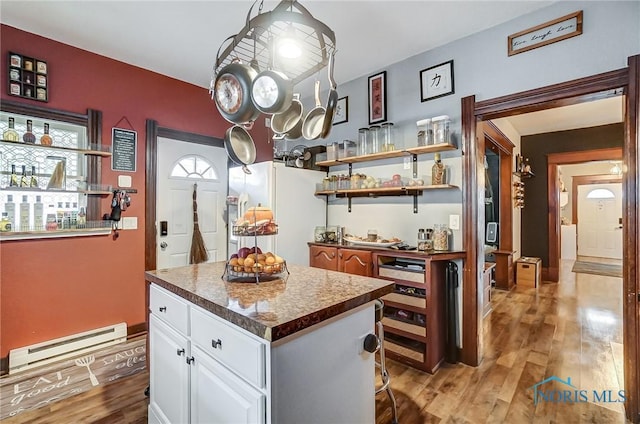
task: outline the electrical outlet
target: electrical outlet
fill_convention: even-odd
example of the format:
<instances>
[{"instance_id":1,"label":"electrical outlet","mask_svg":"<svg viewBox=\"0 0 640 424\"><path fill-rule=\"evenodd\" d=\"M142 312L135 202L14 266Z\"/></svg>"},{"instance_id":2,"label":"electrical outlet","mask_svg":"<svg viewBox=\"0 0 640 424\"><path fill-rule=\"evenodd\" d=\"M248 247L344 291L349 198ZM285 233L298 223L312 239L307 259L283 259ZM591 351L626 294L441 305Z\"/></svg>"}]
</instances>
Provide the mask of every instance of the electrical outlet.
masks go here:
<instances>
[{"instance_id":1,"label":"electrical outlet","mask_svg":"<svg viewBox=\"0 0 640 424\"><path fill-rule=\"evenodd\" d=\"M411 168L411 157L405 157L404 160L404 170L410 170Z\"/></svg>"},{"instance_id":2,"label":"electrical outlet","mask_svg":"<svg viewBox=\"0 0 640 424\"><path fill-rule=\"evenodd\" d=\"M449 228L452 230L459 230L460 228L460 215L449 215Z\"/></svg>"}]
</instances>

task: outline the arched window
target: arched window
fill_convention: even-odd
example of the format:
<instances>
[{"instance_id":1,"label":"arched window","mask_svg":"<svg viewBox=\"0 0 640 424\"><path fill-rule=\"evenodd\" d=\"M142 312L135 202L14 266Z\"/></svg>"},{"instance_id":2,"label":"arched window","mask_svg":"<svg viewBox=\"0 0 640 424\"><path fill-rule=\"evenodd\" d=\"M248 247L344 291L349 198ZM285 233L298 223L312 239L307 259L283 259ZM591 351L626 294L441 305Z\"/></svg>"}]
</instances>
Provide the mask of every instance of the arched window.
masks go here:
<instances>
[{"instance_id":1,"label":"arched window","mask_svg":"<svg viewBox=\"0 0 640 424\"><path fill-rule=\"evenodd\" d=\"M611 190L600 188L597 189L594 189L590 191L587 195L588 200L589 199L611 199L616 198L614 194Z\"/></svg>"},{"instance_id":2,"label":"arched window","mask_svg":"<svg viewBox=\"0 0 640 424\"><path fill-rule=\"evenodd\" d=\"M201 156L193 155L189 155L181 158L177 161L171 171L170 178L188 178L193 179L214 180L212 181L218 180L218 176L213 164Z\"/></svg>"}]
</instances>

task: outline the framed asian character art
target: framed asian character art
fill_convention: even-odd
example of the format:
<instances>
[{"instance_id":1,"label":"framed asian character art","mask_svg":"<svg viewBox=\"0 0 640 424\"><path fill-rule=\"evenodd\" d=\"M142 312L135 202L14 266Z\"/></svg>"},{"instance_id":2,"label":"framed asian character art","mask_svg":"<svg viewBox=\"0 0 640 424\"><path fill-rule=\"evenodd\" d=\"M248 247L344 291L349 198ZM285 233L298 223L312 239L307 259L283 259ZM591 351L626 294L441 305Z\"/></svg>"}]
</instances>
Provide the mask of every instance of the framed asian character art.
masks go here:
<instances>
[{"instance_id":1,"label":"framed asian character art","mask_svg":"<svg viewBox=\"0 0 640 424\"><path fill-rule=\"evenodd\" d=\"M454 77L453 60L451 60L425 69L420 72L420 81L421 101L423 102L452 94L454 94Z\"/></svg>"},{"instance_id":2,"label":"framed asian character art","mask_svg":"<svg viewBox=\"0 0 640 424\"><path fill-rule=\"evenodd\" d=\"M334 116L333 121L333 125L335 125L343 123L348 122L348 96L344 96L346 97L339 98L337 102Z\"/></svg>"},{"instance_id":3,"label":"framed asian character art","mask_svg":"<svg viewBox=\"0 0 640 424\"><path fill-rule=\"evenodd\" d=\"M373 124L383 122L387 120L386 86L386 71L383 71L368 78L368 108L369 124Z\"/></svg>"}]
</instances>

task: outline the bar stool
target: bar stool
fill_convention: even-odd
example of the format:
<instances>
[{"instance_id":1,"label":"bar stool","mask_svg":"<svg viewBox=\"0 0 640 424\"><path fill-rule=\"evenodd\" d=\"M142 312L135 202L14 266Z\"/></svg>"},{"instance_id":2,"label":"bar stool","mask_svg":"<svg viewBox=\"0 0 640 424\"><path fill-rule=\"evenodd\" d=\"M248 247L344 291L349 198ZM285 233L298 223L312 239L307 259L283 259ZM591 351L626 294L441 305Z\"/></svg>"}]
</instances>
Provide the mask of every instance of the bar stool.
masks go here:
<instances>
[{"instance_id":1,"label":"bar stool","mask_svg":"<svg viewBox=\"0 0 640 424\"><path fill-rule=\"evenodd\" d=\"M395 397L390 387L391 379L386 367L384 344L384 331L382 322L384 303L378 299L375 302L375 321L377 329L377 336L374 334L369 334L365 337L364 344L364 349L371 353L379 352L380 356L380 362L376 362L376 366L380 369L381 373L382 385L376 388L376 395L385 390L391 402L392 414L393 415L392 424L398 424L397 413L397 406Z\"/></svg>"}]
</instances>

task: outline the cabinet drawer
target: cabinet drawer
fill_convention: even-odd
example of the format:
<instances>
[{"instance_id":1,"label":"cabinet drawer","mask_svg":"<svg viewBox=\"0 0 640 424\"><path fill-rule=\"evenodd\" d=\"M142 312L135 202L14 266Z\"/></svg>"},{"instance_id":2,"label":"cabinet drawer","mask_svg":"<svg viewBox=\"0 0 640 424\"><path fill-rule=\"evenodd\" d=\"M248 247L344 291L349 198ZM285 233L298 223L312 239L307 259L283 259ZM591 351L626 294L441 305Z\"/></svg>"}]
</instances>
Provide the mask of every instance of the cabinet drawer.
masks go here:
<instances>
[{"instance_id":1,"label":"cabinet drawer","mask_svg":"<svg viewBox=\"0 0 640 424\"><path fill-rule=\"evenodd\" d=\"M210 355L225 365L230 369L260 389L265 386L265 345L245 334L238 329L207 312L191 307L191 331L192 341Z\"/></svg>"},{"instance_id":2,"label":"cabinet drawer","mask_svg":"<svg viewBox=\"0 0 640 424\"><path fill-rule=\"evenodd\" d=\"M149 307L151 312L156 316L175 328L183 334L188 335L188 307L187 303L179 298L175 295L153 284L150 287L150 294Z\"/></svg>"},{"instance_id":3,"label":"cabinet drawer","mask_svg":"<svg viewBox=\"0 0 640 424\"><path fill-rule=\"evenodd\" d=\"M380 277L384 277L396 280L403 280L423 284L425 283L425 272L413 272L383 267L379 267L378 274Z\"/></svg>"}]
</instances>

